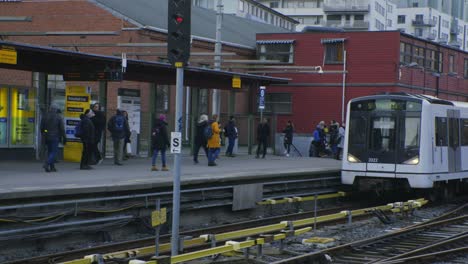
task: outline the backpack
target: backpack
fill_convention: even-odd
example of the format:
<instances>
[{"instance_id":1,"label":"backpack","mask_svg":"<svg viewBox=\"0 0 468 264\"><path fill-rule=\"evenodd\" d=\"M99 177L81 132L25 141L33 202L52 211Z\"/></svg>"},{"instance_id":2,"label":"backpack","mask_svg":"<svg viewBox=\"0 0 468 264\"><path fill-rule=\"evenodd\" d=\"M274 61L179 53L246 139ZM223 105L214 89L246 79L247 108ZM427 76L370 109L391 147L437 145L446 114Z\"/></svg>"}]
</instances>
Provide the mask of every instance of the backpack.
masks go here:
<instances>
[{"instance_id":1,"label":"backpack","mask_svg":"<svg viewBox=\"0 0 468 264\"><path fill-rule=\"evenodd\" d=\"M117 132L122 132L124 131L124 127L125 119L122 115L118 115L115 117L114 124L114 131Z\"/></svg>"},{"instance_id":2,"label":"backpack","mask_svg":"<svg viewBox=\"0 0 468 264\"><path fill-rule=\"evenodd\" d=\"M81 123L84 123L80 120L78 124L75 127L75 131L74 136L78 138L81 138L83 135L83 124Z\"/></svg>"},{"instance_id":3,"label":"backpack","mask_svg":"<svg viewBox=\"0 0 468 264\"><path fill-rule=\"evenodd\" d=\"M211 124L208 124L204 129L204 136L206 140L209 140L213 135L212 127Z\"/></svg>"}]
</instances>

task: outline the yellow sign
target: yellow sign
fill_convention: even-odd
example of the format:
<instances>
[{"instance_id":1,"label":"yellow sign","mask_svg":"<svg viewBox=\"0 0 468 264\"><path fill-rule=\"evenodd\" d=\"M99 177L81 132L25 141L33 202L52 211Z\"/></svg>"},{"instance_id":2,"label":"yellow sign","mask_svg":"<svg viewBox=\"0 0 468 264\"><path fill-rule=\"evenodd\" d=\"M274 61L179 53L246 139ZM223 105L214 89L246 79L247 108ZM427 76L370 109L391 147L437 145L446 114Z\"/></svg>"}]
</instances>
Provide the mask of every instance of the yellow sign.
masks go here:
<instances>
[{"instance_id":1,"label":"yellow sign","mask_svg":"<svg viewBox=\"0 0 468 264\"><path fill-rule=\"evenodd\" d=\"M232 81L232 87L235 88L241 88L241 78L238 76L233 76Z\"/></svg>"},{"instance_id":2,"label":"yellow sign","mask_svg":"<svg viewBox=\"0 0 468 264\"><path fill-rule=\"evenodd\" d=\"M166 223L167 219L166 218L167 211L166 208L162 208L158 211L153 211L151 217L152 221L152 225L153 227L158 226L162 224Z\"/></svg>"},{"instance_id":3,"label":"yellow sign","mask_svg":"<svg viewBox=\"0 0 468 264\"><path fill-rule=\"evenodd\" d=\"M24 88L10 88L10 110L11 114L10 137L10 144L17 146L25 146L34 145L35 127L35 113L36 98L34 89Z\"/></svg>"},{"instance_id":4,"label":"yellow sign","mask_svg":"<svg viewBox=\"0 0 468 264\"><path fill-rule=\"evenodd\" d=\"M17 63L17 52L14 50L0 49L0 63L11 64L16 65Z\"/></svg>"},{"instance_id":5,"label":"yellow sign","mask_svg":"<svg viewBox=\"0 0 468 264\"><path fill-rule=\"evenodd\" d=\"M64 160L68 161L81 162L82 145L81 140L75 137L74 134L76 125L80 122L80 116L85 110L90 108L90 89L86 87L82 86L67 86L66 89L65 114L64 112L65 120L65 130L67 139L67 143L64 147Z\"/></svg>"}]
</instances>

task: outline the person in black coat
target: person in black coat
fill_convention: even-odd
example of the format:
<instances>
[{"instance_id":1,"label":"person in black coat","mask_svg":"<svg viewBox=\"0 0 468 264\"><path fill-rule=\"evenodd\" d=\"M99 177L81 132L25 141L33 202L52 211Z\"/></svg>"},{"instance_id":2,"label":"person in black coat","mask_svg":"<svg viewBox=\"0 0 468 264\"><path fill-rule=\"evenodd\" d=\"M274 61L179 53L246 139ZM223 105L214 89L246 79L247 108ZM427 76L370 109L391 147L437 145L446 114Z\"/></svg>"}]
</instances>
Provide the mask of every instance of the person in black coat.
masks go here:
<instances>
[{"instance_id":1,"label":"person in black coat","mask_svg":"<svg viewBox=\"0 0 468 264\"><path fill-rule=\"evenodd\" d=\"M96 103L92 105L92 110L94 114L91 118L90 118L94 126L95 130L95 141L92 147L91 151L92 155L91 159L93 164L100 164L103 160L103 158L100 150L102 147L100 148L100 143L103 136L103 133L105 129L106 121L105 113L104 112L100 110L100 103Z\"/></svg>"},{"instance_id":2,"label":"person in black coat","mask_svg":"<svg viewBox=\"0 0 468 264\"><path fill-rule=\"evenodd\" d=\"M206 156L208 157L207 140L204 134L205 129L208 124L208 116L204 114L202 115L201 115L196 128L193 157L193 160L195 164L199 164L198 157L198 156L200 148L203 148L204 151Z\"/></svg>"},{"instance_id":3,"label":"person in black coat","mask_svg":"<svg viewBox=\"0 0 468 264\"><path fill-rule=\"evenodd\" d=\"M80 165L80 170L88 170L93 168L89 166L90 164L93 147L94 142L95 144L95 128L90 118L94 115L91 109L87 109L84 114L80 115L80 119L81 133L80 137L83 147Z\"/></svg>"},{"instance_id":4,"label":"person in black coat","mask_svg":"<svg viewBox=\"0 0 468 264\"><path fill-rule=\"evenodd\" d=\"M226 152L226 156L231 157L235 157L235 155L233 153L233 149L235 144L235 140L236 140L238 136L237 129L235 122L234 116L231 116L228 123L225 128L225 135L228 139L228 146Z\"/></svg>"},{"instance_id":5,"label":"person in black coat","mask_svg":"<svg viewBox=\"0 0 468 264\"><path fill-rule=\"evenodd\" d=\"M131 139L130 141L131 133L129 125L129 119L128 112L124 110L122 112L123 117L124 116L129 128L126 132L126 133L123 146L123 159L126 160L130 157L129 153L127 151L127 144L131 144Z\"/></svg>"},{"instance_id":6,"label":"person in black coat","mask_svg":"<svg viewBox=\"0 0 468 264\"><path fill-rule=\"evenodd\" d=\"M162 167L162 171L167 171L169 170L166 164L166 148L170 147L170 142L167 129L166 117L164 114L160 114L159 119L156 119L153 127L151 136L153 153L152 158L152 166L151 171L157 171L156 162L158 152L161 152Z\"/></svg>"},{"instance_id":7,"label":"person in black coat","mask_svg":"<svg viewBox=\"0 0 468 264\"><path fill-rule=\"evenodd\" d=\"M42 118L40 126L41 133L43 140L47 146L48 155L44 164L43 167L46 172L56 172L55 164L58 151L58 147L60 140L65 146L66 140L64 125L63 120L57 112L58 107L54 104L49 107L49 112Z\"/></svg>"},{"instance_id":8,"label":"person in black coat","mask_svg":"<svg viewBox=\"0 0 468 264\"><path fill-rule=\"evenodd\" d=\"M260 150L262 148L263 148L262 153L262 158L266 158L265 157L267 151L267 147L268 139L270 135L270 129L268 124L268 120L265 118L263 118L262 122L258 125L257 130L257 147L256 158L259 158Z\"/></svg>"},{"instance_id":9,"label":"person in black coat","mask_svg":"<svg viewBox=\"0 0 468 264\"><path fill-rule=\"evenodd\" d=\"M283 129L284 136L284 140L283 144L285 149L285 154L288 158L290 153L290 148L293 142L293 139L294 127L291 121L289 120L284 130Z\"/></svg>"}]
</instances>

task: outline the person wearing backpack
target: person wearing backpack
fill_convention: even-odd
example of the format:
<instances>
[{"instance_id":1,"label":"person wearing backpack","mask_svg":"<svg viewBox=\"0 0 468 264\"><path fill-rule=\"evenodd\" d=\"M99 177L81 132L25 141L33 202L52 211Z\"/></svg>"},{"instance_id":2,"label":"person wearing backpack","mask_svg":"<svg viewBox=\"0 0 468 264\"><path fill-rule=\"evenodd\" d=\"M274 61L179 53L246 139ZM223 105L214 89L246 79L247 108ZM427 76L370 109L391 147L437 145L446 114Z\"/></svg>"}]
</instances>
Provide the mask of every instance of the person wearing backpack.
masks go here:
<instances>
[{"instance_id":1,"label":"person wearing backpack","mask_svg":"<svg viewBox=\"0 0 468 264\"><path fill-rule=\"evenodd\" d=\"M125 136L129 133L129 127L128 122L126 122L125 118L122 113L118 108L116 111L116 115L112 116L107 125L107 129L110 131L113 142L114 152L114 164L118 165L122 165L123 155L123 148Z\"/></svg>"},{"instance_id":2,"label":"person wearing backpack","mask_svg":"<svg viewBox=\"0 0 468 264\"><path fill-rule=\"evenodd\" d=\"M43 140L47 146L47 150L48 154L43 167L46 172L55 172L57 171L55 167L57 152L58 154L58 145L61 140L64 145L66 144L66 138L63 120L57 112L58 107L53 103L49 108L49 110L45 116L41 119L40 129Z\"/></svg>"},{"instance_id":3,"label":"person wearing backpack","mask_svg":"<svg viewBox=\"0 0 468 264\"><path fill-rule=\"evenodd\" d=\"M90 118L95 114L88 108L84 113L80 115L80 122L79 126L80 128L80 132L79 136L83 145L81 160L80 165L80 170L88 170L93 168L89 166L92 159L91 158L93 150L93 146L95 142L95 128Z\"/></svg>"},{"instance_id":4,"label":"person wearing backpack","mask_svg":"<svg viewBox=\"0 0 468 264\"><path fill-rule=\"evenodd\" d=\"M205 136L207 137L208 157L208 166L214 166L218 165L215 162L219 154L221 145L220 130L218 121L218 117L216 114L212 116L211 125L207 126L210 128L205 129ZM211 130L211 135L212 136L208 137L210 133L209 132L208 134L209 130Z\"/></svg>"},{"instance_id":5,"label":"person wearing backpack","mask_svg":"<svg viewBox=\"0 0 468 264\"><path fill-rule=\"evenodd\" d=\"M166 149L170 147L170 142L167 130L167 126L166 117L164 114L160 114L159 119L156 119L154 125L152 129L151 138L151 142L153 151L152 160L152 164L151 171L158 171L158 168L156 166L156 161L158 152L161 152L162 171L167 171L169 170L166 164Z\"/></svg>"},{"instance_id":6,"label":"person wearing backpack","mask_svg":"<svg viewBox=\"0 0 468 264\"><path fill-rule=\"evenodd\" d=\"M204 114L202 114L199 119L198 123L197 124L195 138L193 154L193 160L195 164L198 164L198 154L201 147L204 151L206 156L208 157L207 140L205 136L205 130L208 126L208 116Z\"/></svg>"}]
</instances>

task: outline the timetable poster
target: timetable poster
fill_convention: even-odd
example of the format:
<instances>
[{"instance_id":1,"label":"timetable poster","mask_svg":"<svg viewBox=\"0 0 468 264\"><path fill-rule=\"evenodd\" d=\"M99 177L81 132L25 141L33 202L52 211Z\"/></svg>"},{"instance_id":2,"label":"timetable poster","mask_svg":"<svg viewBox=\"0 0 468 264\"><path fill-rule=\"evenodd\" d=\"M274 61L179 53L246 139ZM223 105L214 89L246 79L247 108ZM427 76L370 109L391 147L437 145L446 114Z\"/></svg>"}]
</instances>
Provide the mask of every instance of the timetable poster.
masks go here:
<instances>
[{"instance_id":1,"label":"timetable poster","mask_svg":"<svg viewBox=\"0 0 468 264\"><path fill-rule=\"evenodd\" d=\"M64 147L64 160L69 161L76 162L80 162L81 158L82 149L82 145L80 139L74 136L75 132L75 127L80 121L80 116L84 111L90 107L90 88L82 86L66 86L65 111L64 116L66 136L67 138L67 143Z\"/></svg>"}]
</instances>

